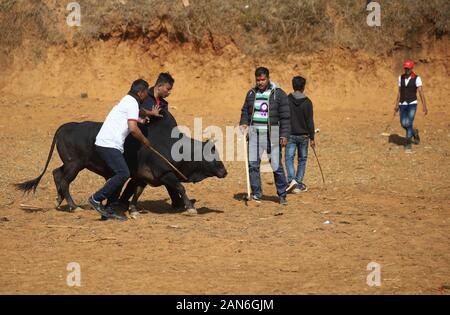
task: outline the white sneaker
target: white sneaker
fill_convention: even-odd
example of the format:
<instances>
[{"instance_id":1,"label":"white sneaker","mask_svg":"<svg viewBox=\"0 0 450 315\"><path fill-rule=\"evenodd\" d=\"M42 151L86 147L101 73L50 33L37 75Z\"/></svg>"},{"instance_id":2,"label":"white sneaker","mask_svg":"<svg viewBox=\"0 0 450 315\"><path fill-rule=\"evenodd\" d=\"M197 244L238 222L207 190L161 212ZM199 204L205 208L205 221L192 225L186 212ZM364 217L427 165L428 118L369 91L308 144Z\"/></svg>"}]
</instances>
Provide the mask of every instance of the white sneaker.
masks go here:
<instances>
[{"instance_id":1,"label":"white sneaker","mask_svg":"<svg viewBox=\"0 0 450 315\"><path fill-rule=\"evenodd\" d=\"M298 186L298 183L294 180L293 179L286 190L287 192L291 192L290 191Z\"/></svg>"},{"instance_id":2,"label":"white sneaker","mask_svg":"<svg viewBox=\"0 0 450 315\"><path fill-rule=\"evenodd\" d=\"M302 183L302 184L297 185L295 189L294 188L293 193L298 194L298 193L307 192L308 190L307 186L306 185Z\"/></svg>"},{"instance_id":3,"label":"white sneaker","mask_svg":"<svg viewBox=\"0 0 450 315\"><path fill-rule=\"evenodd\" d=\"M262 199L261 201L261 198L255 195L252 195L252 200L256 202L257 203L261 203Z\"/></svg>"}]
</instances>

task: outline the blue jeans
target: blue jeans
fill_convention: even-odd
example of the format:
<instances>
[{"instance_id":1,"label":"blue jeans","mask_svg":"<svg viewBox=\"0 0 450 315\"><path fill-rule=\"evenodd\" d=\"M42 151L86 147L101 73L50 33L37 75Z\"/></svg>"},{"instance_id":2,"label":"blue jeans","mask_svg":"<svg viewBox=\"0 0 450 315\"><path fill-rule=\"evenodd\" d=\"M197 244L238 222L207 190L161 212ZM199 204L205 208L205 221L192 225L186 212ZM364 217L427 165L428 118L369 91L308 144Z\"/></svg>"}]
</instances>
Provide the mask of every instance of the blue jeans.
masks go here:
<instances>
[{"instance_id":1,"label":"blue jeans","mask_svg":"<svg viewBox=\"0 0 450 315\"><path fill-rule=\"evenodd\" d=\"M406 131L406 139L409 140L414 136L414 133L413 124L417 108L416 104L412 105L400 105L400 121L402 126Z\"/></svg>"},{"instance_id":2,"label":"blue jeans","mask_svg":"<svg viewBox=\"0 0 450 315\"><path fill-rule=\"evenodd\" d=\"M108 204L118 201L122 188L125 183L130 177L130 173L126 162L121 152L117 149L95 146L95 149L100 156L114 174L106 183L103 188L102 188L93 195L94 200L100 202L106 199L108 200Z\"/></svg>"},{"instance_id":3,"label":"blue jeans","mask_svg":"<svg viewBox=\"0 0 450 315\"><path fill-rule=\"evenodd\" d=\"M282 163L282 149L278 139L271 141L270 140L266 132L260 132L255 130L249 132L249 143L248 147L249 155L249 168L250 182L253 195L262 198L262 190L260 173L261 159L263 153L266 152L269 156L270 166L273 173L278 197L286 197L287 184L284 169Z\"/></svg>"},{"instance_id":4,"label":"blue jeans","mask_svg":"<svg viewBox=\"0 0 450 315\"><path fill-rule=\"evenodd\" d=\"M285 153L285 157L288 179L289 184L294 178L298 184L303 183L304 175L305 175L308 153L309 135L291 135L287 144ZM297 150L298 152L298 166L296 175L295 176L294 159Z\"/></svg>"}]
</instances>

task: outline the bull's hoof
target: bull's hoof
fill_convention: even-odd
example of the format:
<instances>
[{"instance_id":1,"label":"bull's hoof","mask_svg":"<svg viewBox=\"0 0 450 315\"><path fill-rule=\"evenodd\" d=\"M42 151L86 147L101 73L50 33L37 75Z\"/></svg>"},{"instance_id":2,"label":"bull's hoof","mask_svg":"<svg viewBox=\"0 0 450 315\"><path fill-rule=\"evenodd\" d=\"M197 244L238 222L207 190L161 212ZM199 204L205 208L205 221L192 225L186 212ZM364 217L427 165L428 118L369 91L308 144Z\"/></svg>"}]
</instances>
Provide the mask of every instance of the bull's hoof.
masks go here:
<instances>
[{"instance_id":1,"label":"bull's hoof","mask_svg":"<svg viewBox=\"0 0 450 315\"><path fill-rule=\"evenodd\" d=\"M190 208L192 209L187 209L187 211L183 212L183 215L190 216L196 216L198 213L196 209L194 208Z\"/></svg>"},{"instance_id":2,"label":"bull's hoof","mask_svg":"<svg viewBox=\"0 0 450 315\"><path fill-rule=\"evenodd\" d=\"M79 207L77 206L73 207L69 207L67 212L72 213L73 213L79 210L83 210Z\"/></svg>"},{"instance_id":3,"label":"bull's hoof","mask_svg":"<svg viewBox=\"0 0 450 315\"><path fill-rule=\"evenodd\" d=\"M63 200L63 198L62 197L58 195L56 198L55 203L55 208L58 209L59 209L61 204Z\"/></svg>"},{"instance_id":4,"label":"bull's hoof","mask_svg":"<svg viewBox=\"0 0 450 315\"><path fill-rule=\"evenodd\" d=\"M136 211L130 211L130 215L129 213L130 218L136 220L139 216L139 212L135 210Z\"/></svg>"},{"instance_id":5,"label":"bull's hoof","mask_svg":"<svg viewBox=\"0 0 450 315\"><path fill-rule=\"evenodd\" d=\"M186 207L184 203L185 202L180 201L179 203L172 203L172 209L176 211L183 211L187 208ZM197 200L196 199L192 199L190 200L193 208L195 209L195 204Z\"/></svg>"}]
</instances>

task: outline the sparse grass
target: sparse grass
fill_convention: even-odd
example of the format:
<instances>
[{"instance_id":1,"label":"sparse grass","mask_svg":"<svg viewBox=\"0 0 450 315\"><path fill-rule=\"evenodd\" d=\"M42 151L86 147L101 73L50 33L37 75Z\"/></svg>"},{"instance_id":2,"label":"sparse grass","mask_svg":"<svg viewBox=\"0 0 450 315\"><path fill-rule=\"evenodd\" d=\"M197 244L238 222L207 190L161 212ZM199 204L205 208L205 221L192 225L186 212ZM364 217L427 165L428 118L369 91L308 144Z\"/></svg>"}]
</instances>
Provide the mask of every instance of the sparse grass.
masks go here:
<instances>
[{"instance_id":1,"label":"sparse grass","mask_svg":"<svg viewBox=\"0 0 450 315\"><path fill-rule=\"evenodd\" d=\"M126 40L143 38L151 42L162 36L167 37L173 43L192 42L198 47L211 47L217 51L233 41L243 53L255 55L281 55L293 52L312 52L334 46L338 46L380 54L386 54L398 49L419 47L422 37L441 38L450 35L450 1L446 0L390 0L379 0L382 7L382 28L371 28L366 25L366 0L338 0L334 1L314 0L190 0L190 6L185 8L180 0L117 0L107 1L79 0L82 10L82 27L74 36L75 44L89 45L99 39L105 40L116 39ZM2 33L0 40L2 46L15 47L31 36L48 45L53 45L63 42L67 31L55 25L68 14L63 5L53 1L30 1L0 0L0 26Z\"/></svg>"}]
</instances>

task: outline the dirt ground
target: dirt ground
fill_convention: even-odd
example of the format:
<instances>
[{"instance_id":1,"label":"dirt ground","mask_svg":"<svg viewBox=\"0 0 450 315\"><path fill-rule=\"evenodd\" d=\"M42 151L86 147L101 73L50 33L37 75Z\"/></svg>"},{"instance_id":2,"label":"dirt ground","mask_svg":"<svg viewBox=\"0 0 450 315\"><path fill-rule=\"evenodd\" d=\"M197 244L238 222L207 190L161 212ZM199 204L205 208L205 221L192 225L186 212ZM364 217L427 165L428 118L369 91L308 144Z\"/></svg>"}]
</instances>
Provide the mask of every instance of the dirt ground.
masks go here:
<instances>
[{"instance_id":1,"label":"dirt ground","mask_svg":"<svg viewBox=\"0 0 450 315\"><path fill-rule=\"evenodd\" d=\"M35 195L24 196L13 189L12 184L36 177L43 169L54 132L59 125L67 121L102 120L113 104L113 100L41 96L25 97L3 94L0 98L0 107L4 109L0 119L0 240L0 293L37 293L90 294L94 293L195 294L386 294L390 293L447 294L450 281L450 162L450 116L442 99L430 105L430 114L425 118L419 111L416 121L422 136L422 144L414 147L414 154L406 155L401 145L388 142L388 137L380 136L390 120L390 113L383 109L369 110L361 106L354 110L349 107L335 108L317 103L315 109L316 125L320 130L317 141L319 155L326 179L326 185L322 185L319 170L313 155L309 157L306 181L310 189L307 193L288 196L289 206L278 206L272 174L263 174L265 201L259 205L251 203L247 206L239 199L245 191L244 162L225 162L229 175L224 179L208 179L201 183L186 185L188 196L197 199L198 216L188 217L172 212L165 188L146 188L138 207L149 212L126 222L100 221L96 212L81 209L72 214L55 210L53 206L56 195L51 170L59 166L60 160L56 153ZM235 124L239 117L240 103L198 98L190 99L172 96L171 101L172 111L180 124L191 126L200 112L192 104L203 103L204 127L214 124L220 126ZM101 177L84 170L72 185L71 192L77 202L85 207L89 195L103 184ZM72 261L81 265L81 287L70 287L66 284L67 266ZM367 266L371 261L381 265L381 287L369 287L366 282ZM401 137L404 133L396 119L390 132ZM41 211L27 211L20 208L21 204L43 207ZM214 109L219 105L231 115L214 115Z\"/></svg>"}]
</instances>

